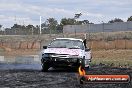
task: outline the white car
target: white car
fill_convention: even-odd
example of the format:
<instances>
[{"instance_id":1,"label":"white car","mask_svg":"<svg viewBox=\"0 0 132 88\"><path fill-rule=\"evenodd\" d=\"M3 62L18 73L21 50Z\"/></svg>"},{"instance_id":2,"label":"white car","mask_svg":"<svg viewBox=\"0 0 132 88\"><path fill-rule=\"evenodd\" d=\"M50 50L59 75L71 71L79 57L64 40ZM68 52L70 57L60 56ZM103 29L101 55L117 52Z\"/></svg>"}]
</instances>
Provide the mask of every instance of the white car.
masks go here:
<instances>
[{"instance_id":1,"label":"white car","mask_svg":"<svg viewBox=\"0 0 132 88\"><path fill-rule=\"evenodd\" d=\"M89 67L89 62L91 62L91 58L92 58L91 54L91 50L90 49L86 47L86 40L71 38L58 38L54 39L48 46L43 46L42 55L41 64L42 62L42 71L49 71L47 70L51 67L55 68L59 67L63 68L68 67L74 67L76 69L81 65L83 68L88 67Z\"/></svg>"}]
</instances>

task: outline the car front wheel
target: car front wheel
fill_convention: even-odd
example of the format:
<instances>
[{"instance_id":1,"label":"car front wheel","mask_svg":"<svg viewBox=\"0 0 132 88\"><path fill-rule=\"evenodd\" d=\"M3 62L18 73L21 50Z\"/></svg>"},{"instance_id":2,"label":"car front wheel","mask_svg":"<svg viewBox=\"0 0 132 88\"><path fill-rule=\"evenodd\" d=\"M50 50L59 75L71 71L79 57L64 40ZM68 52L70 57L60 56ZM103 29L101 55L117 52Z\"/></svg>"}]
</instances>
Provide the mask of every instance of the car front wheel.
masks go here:
<instances>
[{"instance_id":1,"label":"car front wheel","mask_svg":"<svg viewBox=\"0 0 132 88\"><path fill-rule=\"evenodd\" d=\"M43 63L42 66L42 72L47 72L49 68L49 67L48 63Z\"/></svg>"}]
</instances>

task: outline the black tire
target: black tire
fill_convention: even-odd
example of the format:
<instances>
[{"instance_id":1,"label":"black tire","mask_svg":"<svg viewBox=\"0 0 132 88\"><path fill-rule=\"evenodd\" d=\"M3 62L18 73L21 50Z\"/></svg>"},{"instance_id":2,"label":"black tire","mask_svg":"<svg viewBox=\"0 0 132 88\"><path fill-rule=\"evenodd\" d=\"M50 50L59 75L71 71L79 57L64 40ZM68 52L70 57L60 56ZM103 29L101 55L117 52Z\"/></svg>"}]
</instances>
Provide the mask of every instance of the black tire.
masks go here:
<instances>
[{"instance_id":1,"label":"black tire","mask_svg":"<svg viewBox=\"0 0 132 88\"><path fill-rule=\"evenodd\" d=\"M79 70L79 66L75 66L77 67L74 67L73 71L78 72Z\"/></svg>"},{"instance_id":2,"label":"black tire","mask_svg":"<svg viewBox=\"0 0 132 88\"><path fill-rule=\"evenodd\" d=\"M90 69L89 65L88 67L85 67L85 70L89 70Z\"/></svg>"},{"instance_id":3,"label":"black tire","mask_svg":"<svg viewBox=\"0 0 132 88\"><path fill-rule=\"evenodd\" d=\"M42 72L47 72L49 68L49 67L48 63L43 63L42 66Z\"/></svg>"},{"instance_id":4,"label":"black tire","mask_svg":"<svg viewBox=\"0 0 132 88\"><path fill-rule=\"evenodd\" d=\"M85 69L85 58L83 58L82 61L81 65L82 69Z\"/></svg>"}]
</instances>

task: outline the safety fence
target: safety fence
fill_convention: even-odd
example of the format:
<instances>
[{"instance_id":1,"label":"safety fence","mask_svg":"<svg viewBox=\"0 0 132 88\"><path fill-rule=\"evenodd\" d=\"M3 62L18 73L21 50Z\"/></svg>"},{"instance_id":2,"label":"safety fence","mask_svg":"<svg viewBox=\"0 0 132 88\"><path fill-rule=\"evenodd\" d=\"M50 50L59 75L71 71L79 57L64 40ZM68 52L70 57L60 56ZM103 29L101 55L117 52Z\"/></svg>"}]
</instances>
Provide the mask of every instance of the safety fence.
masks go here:
<instances>
[{"instance_id":1,"label":"safety fence","mask_svg":"<svg viewBox=\"0 0 132 88\"><path fill-rule=\"evenodd\" d=\"M93 49L132 49L132 32L110 32L108 33L102 32L100 33L77 33L76 35L74 34L55 34L49 35L51 34L35 35L26 35L28 36L20 35L1 35L0 38L0 49L3 49L8 51L9 50L10 52L10 49L42 49L42 46L47 45L55 38L63 38L61 37L70 38L78 38L85 39L86 36L87 42L87 46Z\"/></svg>"}]
</instances>

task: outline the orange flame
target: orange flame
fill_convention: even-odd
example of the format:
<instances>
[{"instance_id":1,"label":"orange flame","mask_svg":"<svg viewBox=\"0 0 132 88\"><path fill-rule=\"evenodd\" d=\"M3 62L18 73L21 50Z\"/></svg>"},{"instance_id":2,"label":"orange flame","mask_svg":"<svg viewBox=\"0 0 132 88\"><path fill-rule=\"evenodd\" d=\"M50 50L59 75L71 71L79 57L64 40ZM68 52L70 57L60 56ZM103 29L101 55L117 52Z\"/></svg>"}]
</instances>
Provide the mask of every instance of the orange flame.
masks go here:
<instances>
[{"instance_id":1,"label":"orange flame","mask_svg":"<svg viewBox=\"0 0 132 88\"><path fill-rule=\"evenodd\" d=\"M79 74L80 76L84 76L86 73L84 69L80 66L79 69Z\"/></svg>"}]
</instances>

